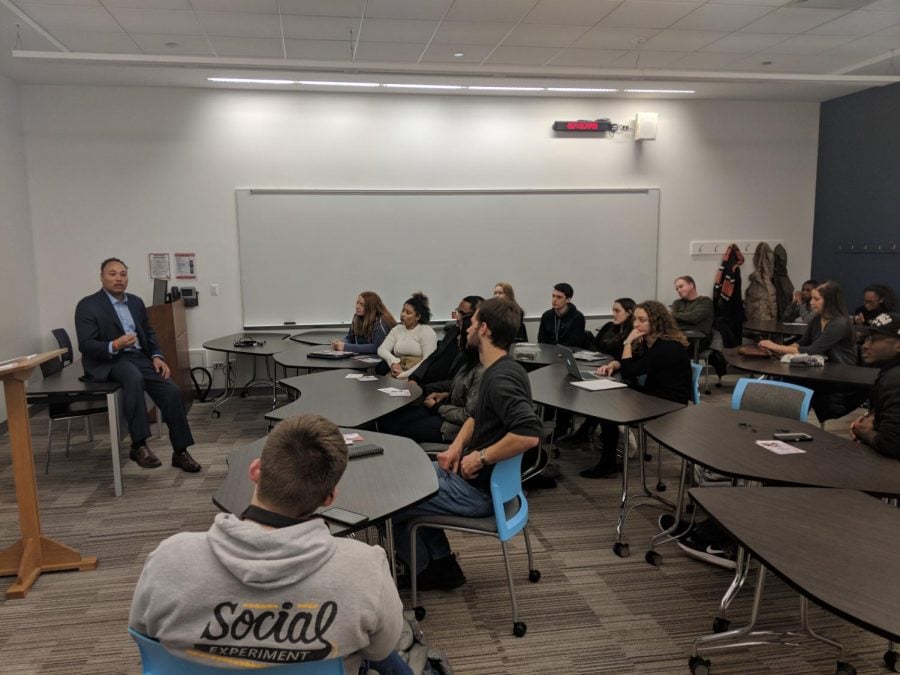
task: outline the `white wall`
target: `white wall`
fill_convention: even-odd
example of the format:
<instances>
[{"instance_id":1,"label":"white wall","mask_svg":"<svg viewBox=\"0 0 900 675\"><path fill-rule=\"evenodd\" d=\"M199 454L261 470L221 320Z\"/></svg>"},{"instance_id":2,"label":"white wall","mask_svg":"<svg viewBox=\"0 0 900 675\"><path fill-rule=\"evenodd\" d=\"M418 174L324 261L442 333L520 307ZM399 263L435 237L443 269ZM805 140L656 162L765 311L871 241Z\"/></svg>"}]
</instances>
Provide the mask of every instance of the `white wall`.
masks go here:
<instances>
[{"instance_id":1,"label":"white wall","mask_svg":"<svg viewBox=\"0 0 900 675\"><path fill-rule=\"evenodd\" d=\"M113 254L130 263L132 291L150 297L146 258L150 251L197 251L201 306L189 312L190 345L242 329L234 191L238 187L326 188L661 187L660 261L621 256L622 266L658 267L660 299L672 298L671 279L682 273L694 274L704 292L710 292L718 259L689 256L690 239L779 238L786 242L794 281L808 277L810 264L819 105L812 103L531 99L518 98L298 93L114 87L77 87L34 85L21 87L42 329L71 324L75 301L98 286L99 260ZM620 134L615 139L553 137L553 120L606 117L625 123L639 110L659 112L659 140L639 144ZM404 255L440 255L439 251L405 250L399 241L397 258L384 261L384 274L404 275ZM547 273L552 282L566 279L566 268L561 252L547 251ZM390 235L361 228L358 255L365 255L364 238ZM352 257L335 265L334 275L321 283L341 284L341 264L352 264ZM491 290L466 288L464 264L460 270L460 294ZM428 279L410 279L410 286L428 290ZM221 296L209 297L209 284L220 284ZM348 314L358 289L347 288ZM496 277L505 279L503 260L498 260ZM581 287L575 299L591 292Z\"/></svg>"},{"instance_id":2,"label":"white wall","mask_svg":"<svg viewBox=\"0 0 900 675\"><path fill-rule=\"evenodd\" d=\"M48 340L42 340L38 313L38 297L28 202L28 187L18 94L16 84L0 75L0 290L0 361L17 356L35 352L49 346ZM0 394L0 421L6 421L5 398Z\"/></svg>"}]
</instances>

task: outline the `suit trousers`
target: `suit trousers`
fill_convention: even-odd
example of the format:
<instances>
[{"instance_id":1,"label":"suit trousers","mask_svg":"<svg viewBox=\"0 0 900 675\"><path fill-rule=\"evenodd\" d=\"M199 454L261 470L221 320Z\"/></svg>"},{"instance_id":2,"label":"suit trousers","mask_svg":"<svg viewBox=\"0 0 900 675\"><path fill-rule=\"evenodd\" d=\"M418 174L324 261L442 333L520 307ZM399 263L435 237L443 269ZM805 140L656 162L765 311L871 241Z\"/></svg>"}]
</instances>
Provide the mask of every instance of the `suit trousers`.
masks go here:
<instances>
[{"instance_id":1,"label":"suit trousers","mask_svg":"<svg viewBox=\"0 0 900 675\"><path fill-rule=\"evenodd\" d=\"M181 450L195 444L187 421L179 389L171 379L165 381L156 371L151 361L144 353L136 351L125 351L117 357L108 378L122 384L122 401L132 443L141 443L151 436L144 396L145 391L157 406L169 430L169 436L173 449Z\"/></svg>"}]
</instances>

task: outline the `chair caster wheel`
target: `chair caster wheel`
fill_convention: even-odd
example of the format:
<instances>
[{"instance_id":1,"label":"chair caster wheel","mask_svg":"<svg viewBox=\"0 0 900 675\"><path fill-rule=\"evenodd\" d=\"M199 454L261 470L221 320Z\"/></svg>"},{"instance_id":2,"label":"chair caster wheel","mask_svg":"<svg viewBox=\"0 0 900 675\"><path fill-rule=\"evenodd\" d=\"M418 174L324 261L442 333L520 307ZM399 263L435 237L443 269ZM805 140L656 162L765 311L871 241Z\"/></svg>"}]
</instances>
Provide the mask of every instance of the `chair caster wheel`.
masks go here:
<instances>
[{"instance_id":1,"label":"chair caster wheel","mask_svg":"<svg viewBox=\"0 0 900 675\"><path fill-rule=\"evenodd\" d=\"M659 481L656 486L657 493L658 492L662 492L666 491L667 487L666 483L662 481Z\"/></svg>"},{"instance_id":2,"label":"chair caster wheel","mask_svg":"<svg viewBox=\"0 0 900 675\"><path fill-rule=\"evenodd\" d=\"M854 666L846 662L841 661L837 661L836 668L836 675L856 675L857 671Z\"/></svg>"},{"instance_id":3,"label":"chair caster wheel","mask_svg":"<svg viewBox=\"0 0 900 675\"><path fill-rule=\"evenodd\" d=\"M248 391L243 391L240 393L240 397L245 399L246 398L248 397L249 393Z\"/></svg>"},{"instance_id":4,"label":"chair caster wheel","mask_svg":"<svg viewBox=\"0 0 900 675\"><path fill-rule=\"evenodd\" d=\"M658 567L662 564L663 560L662 555L655 551L651 550L645 554L645 561L649 564Z\"/></svg>"},{"instance_id":5,"label":"chair caster wheel","mask_svg":"<svg viewBox=\"0 0 900 675\"><path fill-rule=\"evenodd\" d=\"M708 396L712 393L710 389L706 389L703 393ZM721 386L720 384L719 386Z\"/></svg>"},{"instance_id":6,"label":"chair caster wheel","mask_svg":"<svg viewBox=\"0 0 900 675\"><path fill-rule=\"evenodd\" d=\"M212 410L211 413L212 416L216 418L220 418L221 416L221 412L218 410Z\"/></svg>"},{"instance_id":7,"label":"chair caster wheel","mask_svg":"<svg viewBox=\"0 0 900 675\"><path fill-rule=\"evenodd\" d=\"M623 558L630 556L630 551L629 544L622 542L616 542L613 547L613 551L618 557Z\"/></svg>"},{"instance_id":8,"label":"chair caster wheel","mask_svg":"<svg viewBox=\"0 0 900 675\"><path fill-rule=\"evenodd\" d=\"M644 453L644 461L648 462L651 461L652 461L653 457L651 453Z\"/></svg>"},{"instance_id":9,"label":"chair caster wheel","mask_svg":"<svg viewBox=\"0 0 900 675\"><path fill-rule=\"evenodd\" d=\"M534 569L529 571L529 575L528 577L529 581L533 583L537 583L541 578L541 573L538 569Z\"/></svg>"},{"instance_id":10,"label":"chair caster wheel","mask_svg":"<svg viewBox=\"0 0 900 675\"><path fill-rule=\"evenodd\" d=\"M730 620L720 617L715 617L712 628L714 633L720 633L725 632L729 629L730 625Z\"/></svg>"},{"instance_id":11,"label":"chair caster wheel","mask_svg":"<svg viewBox=\"0 0 900 675\"><path fill-rule=\"evenodd\" d=\"M719 382L715 384L716 389L717 388L722 388L722 382Z\"/></svg>"},{"instance_id":12,"label":"chair caster wheel","mask_svg":"<svg viewBox=\"0 0 900 675\"><path fill-rule=\"evenodd\" d=\"M710 660L697 656L689 658L689 665L692 675L708 675L710 671Z\"/></svg>"},{"instance_id":13,"label":"chair caster wheel","mask_svg":"<svg viewBox=\"0 0 900 675\"><path fill-rule=\"evenodd\" d=\"M891 671L896 672L900 672L897 668L898 662L898 653L895 651L889 650L884 653L883 659L885 664Z\"/></svg>"},{"instance_id":14,"label":"chair caster wheel","mask_svg":"<svg viewBox=\"0 0 900 675\"><path fill-rule=\"evenodd\" d=\"M420 621L424 619L427 613L426 609L422 606L416 606L414 609L414 615L416 620Z\"/></svg>"},{"instance_id":15,"label":"chair caster wheel","mask_svg":"<svg viewBox=\"0 0 900 675\"><path fill-rule=\"evenodd\" d=\"M527 629L527 625L523 622L515 622L513 626L513 634L517 637L523 637L526 633Z\"/></svg>"}]
</instances>

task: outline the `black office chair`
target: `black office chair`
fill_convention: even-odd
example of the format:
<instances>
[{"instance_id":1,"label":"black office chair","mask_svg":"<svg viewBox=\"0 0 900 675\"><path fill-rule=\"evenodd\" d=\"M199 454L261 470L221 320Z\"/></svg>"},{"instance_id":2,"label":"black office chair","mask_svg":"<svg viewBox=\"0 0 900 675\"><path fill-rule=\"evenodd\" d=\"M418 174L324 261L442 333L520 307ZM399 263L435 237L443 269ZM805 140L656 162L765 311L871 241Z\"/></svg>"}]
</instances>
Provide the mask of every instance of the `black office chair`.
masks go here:
<instances>
[{"instance_id":1,"label":"black office chair","mask_svg":"<svg viewBox=\"0 0 900 675\"><path fill-rule=\"evenodd\" d=\"M100 414L107 414L108 408L105 403L98 402L94 399L88 400L76 395L61 395L51 397L48 401L48 408L49 424L47 442L47 454L44 472L48 475L51 455L53 425L54 421L67 421L66 444L66 457L68 457L71 437L71 424L73 419L84 418L87 435L92 437L92 430L90 424L90 416ZM42 373L45 378L61 371L65 367L73 363L74 359L71 341L66 330L62 328L53 329L52 333L60 348L67 349L66 353L55 359L52 359L41 364Z\"/></svg>"}]
</instances>

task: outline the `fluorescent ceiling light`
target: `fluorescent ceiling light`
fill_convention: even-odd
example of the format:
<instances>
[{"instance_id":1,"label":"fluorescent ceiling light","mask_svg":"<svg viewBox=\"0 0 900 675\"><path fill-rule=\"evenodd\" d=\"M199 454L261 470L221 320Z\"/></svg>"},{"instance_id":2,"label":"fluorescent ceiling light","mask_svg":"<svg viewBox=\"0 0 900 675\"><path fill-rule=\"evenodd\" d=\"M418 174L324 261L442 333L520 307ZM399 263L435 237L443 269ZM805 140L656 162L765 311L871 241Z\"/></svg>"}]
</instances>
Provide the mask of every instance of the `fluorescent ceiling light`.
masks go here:
<instances>
[{"instance_id":1,"label":"fluorescent ceiling light","mask_svg":"<svg viewBox=\"0 0 900 675\"><path fill-rule=\"evenodd\" d=\"M425 84L386 84L381 85L387 88L414 88L425 89L448 90L457 90L464 88L460 85L447 85Z\"/></svg>"},{"instance_id":2,"label":"fluorescent ceiling light","mask_svg":"<svg viewBox=\"0 0 900 675\"><path fill-rule=\"evenodd\" d=\"M545 91L544 87L511 86L468 86L468 90L491 91Z\"/></svg>"},{"instance_id":3,"label":"fluorescent ceiling light","mask_svg":"<svg viewBox=\"0 0 900 675\"><path fill-rule=\"evenodd\" d=\"M355 87L372 88L382 86L378 83L372 82L358 82L336 81L296 81L297 84L309 86L322 86Z\"/></svg>"},{"instance_id":4,"label":"fluorescent ceiling light","mask_svg":"<svg viewBox=\"0 0 900 675\"><path fill-rule=\"evenodd\" d=\"M629 93L654 93L677 94L691 94L695 93L695 90L660 89L625 89L624 92Z\"/></svg>"},{"instance_id":5,"label":"fluorescent ceiling light","mask_svg":"<svg viewBox=\"0 0 900 675\"><path fill-rule=\"evenodd\" d=\"M620 90L613 88L598 88L576 87L548 87L547 91L575 93L608 93L617 92Z\"/></svg>"},{"instance_id":6,"label":"fluorescent ceiling light","mask_svg":"<svg viewBox=\"0 0 900 675\"><path fill-rule=\"evenodd\" d=\"M213 77L209 77L207 81L227 83L262 84L281 85L290 85L296 82L292 80L260 79L243 78Z\"/></svg>"}]
</instances>

